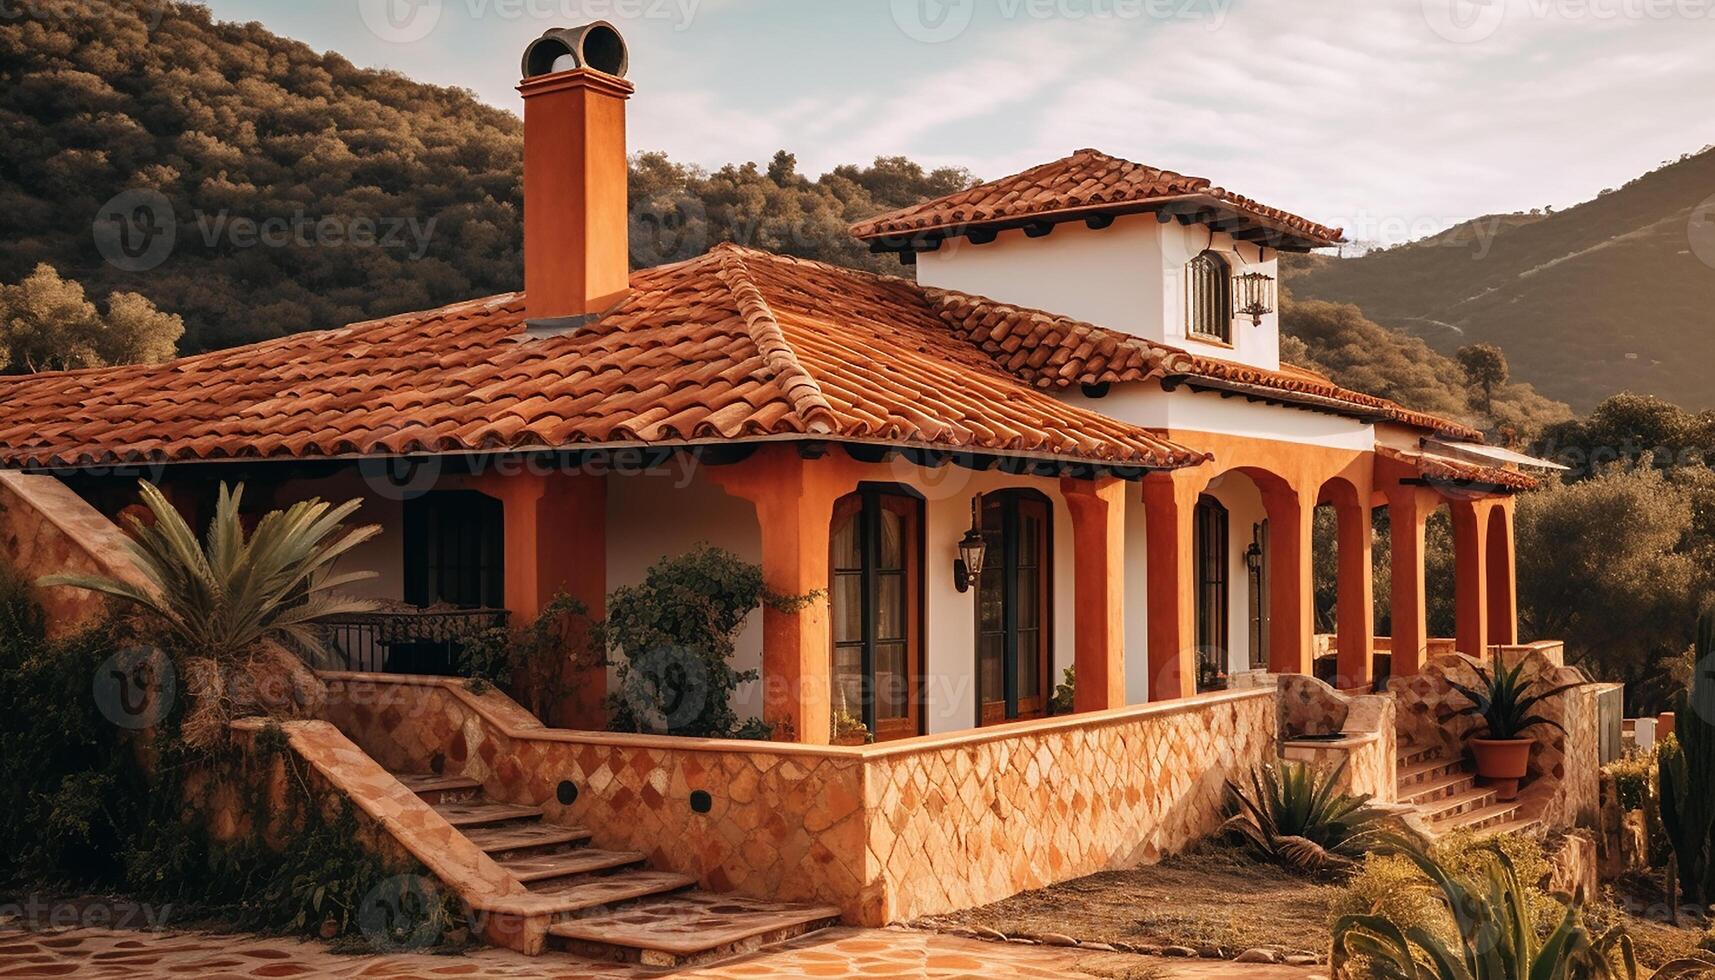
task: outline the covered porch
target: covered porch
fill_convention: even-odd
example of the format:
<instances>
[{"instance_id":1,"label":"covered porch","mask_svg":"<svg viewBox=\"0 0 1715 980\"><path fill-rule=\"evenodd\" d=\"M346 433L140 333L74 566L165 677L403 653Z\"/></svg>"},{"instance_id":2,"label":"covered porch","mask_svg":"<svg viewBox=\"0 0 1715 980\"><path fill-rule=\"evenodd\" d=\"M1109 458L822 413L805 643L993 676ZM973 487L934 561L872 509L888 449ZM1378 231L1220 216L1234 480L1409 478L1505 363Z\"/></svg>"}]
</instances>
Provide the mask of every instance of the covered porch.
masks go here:
<instances>
[{"instance_id":1,"label":"covered porch","mask_svg":"<svg viewBox=\"0 0 1715 980\"><path fill-rule=\"evenodd\" d=\"M806 441L488 458L245 466L253 508L267 508L310 496L365 499L360 518L382 524L385 532L350 562L381 573L367 590L390 604L382 623L334 623L335 669L422 673L448 623L529 622L562 590L582 601L598 619L613 588L639 583L651 564L706 542L759 565L773 593L820 597L795 613L764 608L740 635L735 668L759 670L760 682L739 688L734 710L770 725L775 739L827 744L837 715L859 720L880 741L1189 697L1247 671L1314 675L1319 651L1332 647L1336 688L1371 689L1382 673L1408 677L1441 645L1429 635L1424 529L1436 507L1448 507L1455 528L1457 650L1478 654L1518 640L1509 488L1431 470L1407 451L1335 449L1199 433L1178 436L1213 456L1202 465L1154 470L870 444ZM1338 525L1338 623L1331 642L1317 637L1312 521L1318 505L1332 507ZM577 676L556 723L572 728L605 729L609 672L596 668ZM194 521L216 479L241 475L218 467L169 468L162 483ZM1387 507L1392 581L1373 581L1372 514ZM1376 636L1374 609L1378 585L1391 599L1391 634ZM1077 677L1070 705L1053 697L1069 667Z\"/></svg>"}]
</instances>

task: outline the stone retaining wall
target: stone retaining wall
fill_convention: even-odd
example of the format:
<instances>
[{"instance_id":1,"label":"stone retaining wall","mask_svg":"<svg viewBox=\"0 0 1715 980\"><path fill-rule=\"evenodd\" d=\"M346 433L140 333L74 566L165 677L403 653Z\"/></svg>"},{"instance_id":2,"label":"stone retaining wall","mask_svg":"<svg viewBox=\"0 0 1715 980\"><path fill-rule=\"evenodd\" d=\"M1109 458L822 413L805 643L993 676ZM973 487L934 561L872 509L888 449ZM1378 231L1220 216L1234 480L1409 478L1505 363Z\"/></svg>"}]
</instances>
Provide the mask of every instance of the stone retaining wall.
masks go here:
<instances>
[{"instance_id":1,"label":"stone retaining wall","mask_svg":"<svg viewBox=\"0 0 1715 980\"><path fill-rule=\"evenodd\" d=\"M600 847L643 850L658 867L696 875L705 888L790 901L818 901L838 905L853 924L875 925L973 906L1096 871L1156 860L1212 832L1220 821L1224 782L1275 756L1276 701L1270 690L1244 691L861 747L690 739L546 729L497 690L474 693L456 679L329 673L328 717L369 754L396 771L437 771L479 779L493 799L542 807L550 821L587 827Z\"/></svg>"}]
</instances>

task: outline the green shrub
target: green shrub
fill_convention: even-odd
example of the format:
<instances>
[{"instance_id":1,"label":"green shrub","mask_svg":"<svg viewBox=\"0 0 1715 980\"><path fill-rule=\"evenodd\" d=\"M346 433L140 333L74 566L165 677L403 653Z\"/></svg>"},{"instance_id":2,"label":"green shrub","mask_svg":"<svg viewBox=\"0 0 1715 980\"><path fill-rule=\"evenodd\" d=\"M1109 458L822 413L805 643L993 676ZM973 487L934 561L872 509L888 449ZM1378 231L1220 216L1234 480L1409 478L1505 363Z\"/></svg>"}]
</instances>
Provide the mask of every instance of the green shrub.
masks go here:
<instances>
[{"instance_id":1,"label":"green shrub","mask_svg":"<svg viewBox=\"0 0 1715 980\"><path fill-rule=\"evenodd\" d=\"M1683 895L1692 902L1715 902L1715 612L1705 612L1698 625L1696 645L1696 668L1691 687L1677 697L1674 739L1663 743L1658 754L1658 776L1662 823L1675 857Z\"/></svg>"},{"instance_id":2,"label":"green shrub","mask_svg":"<svg viewBox=\"0 0 1715 980\"><path fill-rule=\"evenodd\" d=\"M1404 931L1422 929L1445 942L1457 941L1457 928L1445 904L1434 894L1432 885L1410 860L1397 854L1372 853L1365 857L1362 867L1350 876L1330 907L1331 922L1351 916L1380 916Z\"/></svg>"},{"instance_id":3,"label":"green shrub","mask_svg":"<svg viewBox=\"0 0 1715 980\"><path fill-rule=\"evenodd\" d=\"M701 544L687 554L662 559L647 570L643 584L616 589L607 597L608 617L600 632L608 649L615 652L617 689L608 699L613 729L706 737L730 737L741 727L730 702L738 685L759 679L757 670L735 671L731 663L738 633L748 616L762 606L796 612L820 596L777 596L764 587L761 567L724 550Z\"/></svg>"}]
</instances>

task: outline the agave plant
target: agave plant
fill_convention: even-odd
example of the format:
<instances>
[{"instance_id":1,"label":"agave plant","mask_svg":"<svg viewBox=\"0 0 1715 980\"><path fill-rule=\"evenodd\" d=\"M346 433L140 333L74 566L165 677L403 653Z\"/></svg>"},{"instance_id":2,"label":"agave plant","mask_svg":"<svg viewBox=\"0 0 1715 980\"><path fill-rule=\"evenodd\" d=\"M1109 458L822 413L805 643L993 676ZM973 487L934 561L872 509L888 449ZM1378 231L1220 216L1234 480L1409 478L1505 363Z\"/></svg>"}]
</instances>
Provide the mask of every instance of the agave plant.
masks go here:
<instances>
[{"instance_id":1,"label":"agave plant","mask_svg":"<svg viewBox=\"0 0 1715 980\"><path fill-rule=\"evenodd\" d=\"M1480 665L1473 666L1481 682L1481 687L1469 687L1449 680L1449 684L1472 702L1458 712L1481 718L1487 730L1487 738L1497 740L1517 739L1526 730L1539 724L1565 731L1559 723L1532 712L1538 704L1578 685L1574 684L1563 685L1538 694L1531 693L1535 682L1522 680L1525 661L1521 660L1512 666L1498 665L1492 672Z\"/></svg>"},{"instance_id":2,"label":"agave plant","mask_svg":"<svg viewBox=\"0 0 1715 980\"><path fill-rule=\"evenodd\" d=\"M1337 785L1347 763L1344 759L1326 774L1304 763L1286 762L1278 766L1264 764L1252 772L1248 789L1228 781L1227 787L1233 814L1219 829L1240 837L1264 858L1309 872L1349 864L1383 839L1385 813L1370 805L1371 796L1346 794Z\"/></svg>"},{"instance_id":3,"label":"agave plant","mask_svg":"<svg viewBox=\"0 0 1715 980\"><path fill-rule=\"evenodd\" d=\"M319 684L297 659L265 641L288 637L313 653L321 650L310 624L325 616L373 609L373 602L337 595L336 589L375 576L370 572L333 573L334 562L381 531L375 524L346 530L342 524L360 506L357 500L336 506L314 499L263 515L247 535L239 514L243 488L221 485L215 513L203 544L157 488L143 481L139 492L153 522L131 517L128 547L147 584L82 574L51 575L40 580L39 585L80 587L108 595L135 608L176 658L194 702L182 730L188 744L207 747L223 736L229 716L237 712L276 714L307 701Z\"/></svg>"},{"instance_id":4,"label":"agave plant","mask_svg":"<svg viewBox=\"0 0 1715 980\"><path fill-rule=\"evenodd\" d=\"M1431 882L1451 912L1461 939L1455 949L1422 926L1403 929L1380 915L1344 915L1333 924L1332 974L1337 977L1364 976L1402 980L1591 980L1610 977L1636 980L1640 975L1629 937L1618 927L1598 935L1591 932L1582 919L1582 894L1573 898L1556 928L1543 937L1535 928L1526 892L1510 859L1497 848L1487 866L1481 888L1467 888L1414 842L1390 837L1383 845L1408 857ZM1696 976L1715 967L1715 960L1681 959L1665 965L1653 975L1656 980Z\"/></svg>"}]
</instances>

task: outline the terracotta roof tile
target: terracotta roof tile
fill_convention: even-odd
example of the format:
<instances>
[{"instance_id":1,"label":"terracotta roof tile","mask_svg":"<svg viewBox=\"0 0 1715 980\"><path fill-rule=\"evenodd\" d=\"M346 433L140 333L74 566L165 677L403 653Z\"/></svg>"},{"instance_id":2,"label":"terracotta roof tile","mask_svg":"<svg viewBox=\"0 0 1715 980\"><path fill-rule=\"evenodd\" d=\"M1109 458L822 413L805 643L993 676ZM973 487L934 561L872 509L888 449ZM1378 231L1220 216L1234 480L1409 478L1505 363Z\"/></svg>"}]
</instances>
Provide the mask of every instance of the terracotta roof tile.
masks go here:
<instances>
[{"instance_id":1,"label":"terracotta roof tile","mask_svg":"<svg viewBox=\"0 0 1715 980\"><path fill-rule=\"evenodd\" d=\"M861 239L897 238L946 229L955 233L1032 218L1072 218L1095 212L1136 211L1177 198L1238 213L1259 225L1289 235L1300 247L1321 247L1339 242L1342 232L1214 186L1209 179L1176 173L1118 158L1093 149L1082 149L1067 157L928 202L896 210L853 225L850 231Z\"/></svg>"},{"instance_id":2,"label":"terracotta roof tile","mask_svg":"<svg viewBox=\"0 0 1715 980\"><path fill-rule=\"evenodd\" d=\"M1486 466L1427 452L1414 452L1378 446L1377 455L1400 462L1417 470L1424 478L1435 481L1485 484L1519 490L1534 490L1539 484L1538 480L1515 469Z\"/></svg>"},{"instance_id":3,"label":"terracotta roof tile","mask_svg":"<svg viewBox=\"0 0 1715 980\"><path fill-rule=\"evenodd\" d=\"M922 291L944 322L995 360L1001 367L1040 389L1060 390L1075 385L1143 381L1176 381L1182 379L1255 389L1284 401L1323 407L1351 415L1374 416L1464 439L1481 440L1481 433L1461 423L1410 410L1389 400L1340 387L1320 374L1287 364L1273 371L1200 355L1071 318L1006 304L955 291L926 288Z\"/></svg>"},{"instance_id":4,"label":"terracotta roof tile","mask_svg":"<svg viewBox=\"0 0 1715 980\"><path fill-rule=\"evenodd\" d=\"M0 465L57 466L243 457L300 457L576 447L619 442L660 443L791 435L868 440L1154 467L1194 464L1205 457L1145 429L1060 402L1002 369L987 355L950 332L913 283L727 246L697 260L636 273L628 300L593 325L562 337L522 340L523 297L509 294L150 365L25 376L1 380Z\"/></svg>"}]
</instances>

